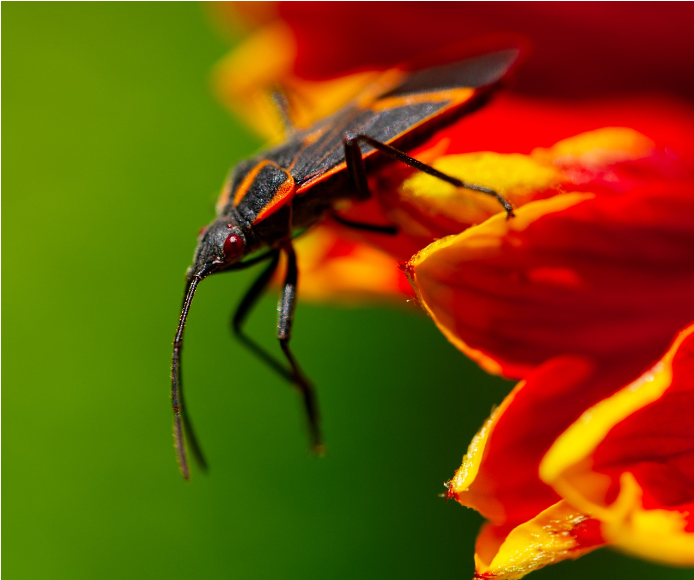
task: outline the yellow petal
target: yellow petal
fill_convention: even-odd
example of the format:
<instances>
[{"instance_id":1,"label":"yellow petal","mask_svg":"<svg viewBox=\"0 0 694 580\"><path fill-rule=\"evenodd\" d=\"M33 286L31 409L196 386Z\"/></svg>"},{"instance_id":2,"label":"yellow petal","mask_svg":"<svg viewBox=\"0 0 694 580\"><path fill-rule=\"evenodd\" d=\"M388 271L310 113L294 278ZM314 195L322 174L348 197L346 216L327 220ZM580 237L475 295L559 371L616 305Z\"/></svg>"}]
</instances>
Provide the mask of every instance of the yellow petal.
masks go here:
<instances>
[{"instance_id":1,"label":"yellow petal","mask_svg":"<svg viewBox=\"0 0 694 580\"><path fill-rule=\"evenodd\" d=\"M264 137L276 142L283 138L284 132L279 115L267 96L291 71L296 54L296 45L293 33L286 24L276 21L258 30L244 41L233 51L217 64L213 77L215 90L222 103Z\"/></svg>"},{"instance_id":2,"label":"yellow petal","mask_svg":"<svg viewBox=\"0 0 694 580\"><path fill-rule=\"evenodd\" d=\"M502 154L491 152L482 152L440 157L433 165L436 169L466 182L491 188L511 202L515 208L523 205L539 192L556 187L560 180L562 173L545 160L537 160L527 155L515 154ZM404 182L401 188L402 201L413 203L426 213L434 217L442 215L449 219L454 219L462 224L478 224L503 210L499 202L494 197L462 188L458 188L432 176L420 172L415 174Z\"/></svg>"},{"instance_id":3,"label":"yellow petal","mask_svg":"<svg viewBox=\"0 0 694 580\"><path fill-rule=\"evenodd\" d=\"M478 538L475 557L476 578L492 578L502 580L516 580L541 567L567 559L575 559L602 545L600 535L595 522L565 501L560 501L542 512L535 518L514 528L507 535L499 537L493 526L487 524ZM586 528L590 532L584 535Z\"/></svg>"}]
</instances>

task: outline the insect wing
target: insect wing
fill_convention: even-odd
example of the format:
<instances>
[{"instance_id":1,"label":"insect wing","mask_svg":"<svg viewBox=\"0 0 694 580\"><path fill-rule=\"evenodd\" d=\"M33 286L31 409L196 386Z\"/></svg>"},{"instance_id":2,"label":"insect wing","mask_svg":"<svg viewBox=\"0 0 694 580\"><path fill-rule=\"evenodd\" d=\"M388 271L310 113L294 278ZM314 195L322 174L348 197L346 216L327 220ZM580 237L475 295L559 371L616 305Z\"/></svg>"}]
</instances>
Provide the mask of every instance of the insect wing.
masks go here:
<instances>
[{"instance_id":1,"label":"insect wing","mask_svg":"<svg viewBox=\"0 0 694 580\"><path fill-rule=\"evenodd\" d=\"M494 84L503 78L518 59L520 54L519 49L507 49L478 56L467 58L463 60L411 72L398 86L387 92L380 95L380 99L385 99L425 93L435 93L452 89L469 88L479 88Z\"/></svg>"},{"instance_id":2,"label":"insect wing","mask_svg":"<svg viewBox=\"0 0 694 580\"><path fill-rule=\"evenodd\" d=\"M310 129L303 136L307 143L291 170L300 192L346 167L342 140L344 135L349 132L367 135L384 143L390 143L445 113L459 109L502 79L518 59L520 52L516 49L508 49L411 72L395 69L386 72L381 80L371 87L352 104ZM362 148L362 155L365 159L376 151L365 144Z\"/></svg>"}]
</instances>

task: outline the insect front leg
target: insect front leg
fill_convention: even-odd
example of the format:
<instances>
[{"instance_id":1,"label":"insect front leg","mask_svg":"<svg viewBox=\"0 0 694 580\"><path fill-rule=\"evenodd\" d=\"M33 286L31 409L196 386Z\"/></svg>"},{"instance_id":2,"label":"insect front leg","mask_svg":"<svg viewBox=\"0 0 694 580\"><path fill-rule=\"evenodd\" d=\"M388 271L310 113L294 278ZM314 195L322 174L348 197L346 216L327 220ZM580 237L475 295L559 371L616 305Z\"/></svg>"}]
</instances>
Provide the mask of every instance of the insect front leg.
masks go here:
<instances>
[{"instance_id":1,"label":"insect front leg","mask_svg":"<svg viewBox=\"0 0 694 580\"><path fill-rule=\"evenodd\" d=\"M303 398L303 402L309 426L313 449L318 454L323 454L324 448L319 423L319 415L315 392L311 384L303 373L290 349L289 345L297 296L298 271L295 252L290 240L286 241L281 249L285 255L287 263L287 269L282 291L278 306L278 317L277 334L281 348L292 370L292 379L294 384L299 390Z\"/></svg>"},{"instance_id":2,"label":"insect front leg","mask_svg":"<svg viewBox=\"0 0 694 580\"><path fill-rule=\"evenodd\" d=\"M411 157L405 153L389 145L363 134L347 133L344 138L346 161L350 176L353 176L353 172L363 171L363 180L366 181L364 163L359 142L364 143L370 146L391 158L457 187L465 188L494 197L503 207L507 214L507 219L514 217L513 208L510 202L493 189L466 182L446 174L426 164ZM350 169L351 162L355 169ZM355 159L358 152L359 160ZM348 146L350 154L348 156ZM366 187L368 192L368 183Z\"/></svg>"},{"instance_id":3,"label":"insect front leg","mask_svg":"<svg viewBox=\"0 0 694 580\"><path fill-rule=\"evenodd\" d=\"M256 356L285 379L289 381L293 380L292 374L271 354L244 332L243 327L248 316L266 289L279 263L280 252L276 249L270 256L271 261L247 291L232 316L230 326L237 339Z\"/></svg>"}]
</instances>

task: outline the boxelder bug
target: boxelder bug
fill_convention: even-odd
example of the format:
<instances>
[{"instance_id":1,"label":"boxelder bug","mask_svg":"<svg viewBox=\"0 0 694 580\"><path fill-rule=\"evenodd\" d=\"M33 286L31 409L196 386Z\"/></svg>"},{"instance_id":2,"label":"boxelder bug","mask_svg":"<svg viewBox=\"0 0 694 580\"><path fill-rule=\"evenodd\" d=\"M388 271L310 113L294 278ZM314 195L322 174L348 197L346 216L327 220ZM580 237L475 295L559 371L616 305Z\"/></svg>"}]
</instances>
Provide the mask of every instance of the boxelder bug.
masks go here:
<instances>
[{"instance_id":1,"label":"boxelder bug","mask_svg":"<svg viewBox=\"0 0 694 580\"><path fill-rule=\"evenodd\" d=\"M403 152L425 142L435 131L483 105L518 59L519 49L509 48L426 68L398 68L387 71L355 100L331 116L304 130L291 131L287 142L238 164L232 172L218 202L216 219L200 233L192 265L186 273L187 281L181 315L175 337L172 366L172 393L175 445L182 474L187 479L189 475L183 432L184 426L192 452L204 469L205 462L183 405L181 374L181 356L183 333L190 306L199 282L212 273L244 268L265 261L267 266L242 300L233 318L233 331L252 350L297 387L302 396L314 449L320 450L322 445L316 401L312 386L301 370L289 347L296 294L298 272L292 241L292 231L309 227L328 214L343 225L376 232L395 233L392 227L359 223L339 217L333 209L337 201L350 198L357 200L371 197L366 174L385 163L400 162L452 184L495 197L510 217L513 209L503 197L491 189L458 180L420 162ZM287 268L278 309L277 337L288 364L288 370L242 333L245 318L269 282L278 265L281 253L286 257ZM286 107L282 107L287 126L291 127ZM264 249L262 253L242 261L245 256Z\"/></svg>"}]
</instances>

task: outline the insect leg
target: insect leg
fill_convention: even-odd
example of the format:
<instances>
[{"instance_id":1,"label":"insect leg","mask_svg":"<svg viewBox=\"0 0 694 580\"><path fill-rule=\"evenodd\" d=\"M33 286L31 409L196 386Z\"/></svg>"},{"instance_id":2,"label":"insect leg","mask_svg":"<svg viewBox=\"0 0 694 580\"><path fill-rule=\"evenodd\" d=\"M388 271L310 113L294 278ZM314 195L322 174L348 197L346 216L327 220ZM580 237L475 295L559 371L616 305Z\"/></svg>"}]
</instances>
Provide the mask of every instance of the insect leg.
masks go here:
<instances>
[{"instance_id":1,"label":"insect leg","mask_svg":"<svg viewBox=\"0 0 694 580\"><path fill-rule=\"evenodd\" d=\"M347 134L343 139L343 143L346 163L349 176L351 181L355 188L357 198L364 200L371 198L371 193L368 184L362 152L357 139L353 139ZM332 217L339 223L346 226L367 231L389 235L397 235L397 228L394 226L386 226L357 222L344 218L333 212Z\"/></svg>"},{"instance_id":2,"label":"insect leg","mask_svg":"<svg viewBox=\"0 0 694 580\"><path fill-rule=\"evenodd\" d=\"M280 252L276 250L271 253L271 261L245 294L234 313L231 320L231 327L234 334L243 345L262 361L288 381L293 381L292 374L273 356L246 334L243 330L245 320L263 293L277 268L279 262Z\"/></svg>"},{"instance_id":3,"label":"insect leg","mask_svg":"<svg viewBox=\"0 0 694 580\"><path fill-rule=\"evenodd\" d=\"M371 224L353 221L345 218L334 212L330 215L334 220L344 226L365 231L387 235L396 235L399 229L395 226L388 226Z\"/></svg>"},{"instance_id":4,"label":"insect leg","mask_svg":"<svg viewBox=\"0 0 694 580\"><path fill-rule=\"evenodd\" d=\"M308 422L313 449L318 454L322 454L324 450L319 424L319 413L314 389L303 373L291 351L289 345L297 294L298 271L295 252L289 240L281 247L287 259L287 269L281 297L278 306L278 319L277 334L282 350L290 365L294 384L302 394L304 406Z\"/></svg>"},{"instance_id":5,"label":"insect leg","mask_svg":"<svg viewBox=\"0 0 694 580\"><path fill-rule=\"evenodd\" d=\"M295 131L295 124L293 121L291 111L291 106L285 92L277 85L271 92L271 96L273 103L281 118L284 130L285 130L286 136L291 136Z\"/></svg>"},{"instance_id":6,"label":"insect leg","mask_svg":"<svg viewBox=\"0 0 694 580\"><path fill-rule=\"evenodd\" d=\"M348 133L343 138L343 142L346 164L349 176L356 190L356 197L359 199L369 199L371 195L367 180L366 171L361 149L359 145L359 135Z\"/></svg>"},{"instance_id":7,"label":"insect leg","mask_svg":"<svg viewBox=\"0 0 694 580\"><path fill-rule=\"evenodd\" d=\"M401 151L391 146L363 134L347 133L342 141L345 143L345 152L347 153L348 144L353 150L357 150L360 158L361 166L363 169L364 163L358 143L362 142L367 144L393 159L401 162L418 170L433 176L457 187L461 187L482 193L494 197L503 207L507 214L507 219L514 217L513 208L510 202L493 189L466 182L441 172L436 169L413 158ZM346 155L348 170L350 165L350 158Z\"/></svg>"}]
</instances>

